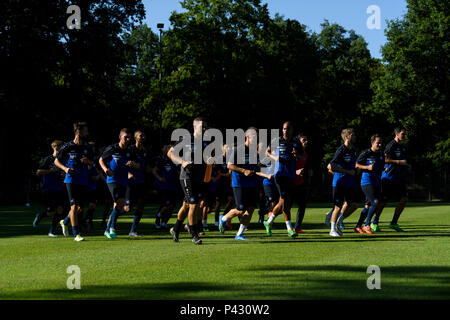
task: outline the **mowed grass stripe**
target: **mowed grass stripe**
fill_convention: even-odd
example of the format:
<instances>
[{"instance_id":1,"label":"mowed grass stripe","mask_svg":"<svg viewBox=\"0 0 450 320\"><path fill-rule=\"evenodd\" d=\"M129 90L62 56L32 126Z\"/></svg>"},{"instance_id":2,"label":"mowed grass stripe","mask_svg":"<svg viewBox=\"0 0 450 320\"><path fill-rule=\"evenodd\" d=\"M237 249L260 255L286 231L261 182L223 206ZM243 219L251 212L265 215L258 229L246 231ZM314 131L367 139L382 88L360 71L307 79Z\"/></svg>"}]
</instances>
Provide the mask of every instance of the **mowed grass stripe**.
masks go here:
<instances>
[{"instance_id":1,"label":"mowed grass stripe","mask_svg":"<svg viewBox=\"0 0 450 320\"><path fill-rule=\"evenodd\" d=\"M304 220L304 229L309 233L294 240L288 238L283 218L277 217L272 237L267 237L262 226L257 224L256 213L246 235L248 242L235 242L234 237L238 224L236 219L233 230L221 235L213 225L214 217L209 215L210 230L204 238L202 247L193 245L188 234L183 231L180 243L174 244L168 231L156 230L153 225L156 206L149 206L138 229L144 236L139 239L129 239L127 235L132 222L132 215L119 218L118 229L119 239L109 240L102 235L99 219L95 221L96 232L82 243L75 243L72 237L54 239L47 237L50 219L43 220L37 231L32 229L33 212L41 208L6 207L0 208L0 299L446 299L450 298L450 204L411 203L400 219L400 224L407 232L399 233L387 227L395 208L386 207L381 219L382 232L370 236L353 233L352 229L359 216L360 209L347 220L343 238L333 239L328 236L328 229L324 224L324 213L329 210L327 204L310 204ZM368 265L378 265L381 269L381 290L367 290L366 281L369 276L366 272ZM81 290L68 290L66 267L77 264L81 269ZM98 207L97 217L103 209ZM176 222L174 217L169 224Z\"/></svg>"}]
</instances>

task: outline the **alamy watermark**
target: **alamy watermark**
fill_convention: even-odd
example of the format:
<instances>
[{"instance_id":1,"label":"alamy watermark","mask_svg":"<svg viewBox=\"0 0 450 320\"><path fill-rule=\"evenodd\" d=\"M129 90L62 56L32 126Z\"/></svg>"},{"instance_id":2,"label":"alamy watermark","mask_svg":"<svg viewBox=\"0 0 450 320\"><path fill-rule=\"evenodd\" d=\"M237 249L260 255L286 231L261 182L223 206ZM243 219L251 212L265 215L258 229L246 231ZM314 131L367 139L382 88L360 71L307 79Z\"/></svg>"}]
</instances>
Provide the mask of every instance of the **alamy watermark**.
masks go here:
<instances>
[{"instance_id":1,"label":"alamy watermark","mask_svg":"<svg viewBox=\"0 0 450 320\"><path fill-rule=\"evenodd\" d=\"M366 13L370 15L366 22L366 25L369 30L375 30L373 29L380 30L381 28L381 10L379 6L375 5L371 5L367 8Z\"/></svg>"},{"instance_id":2,"label":"alamy watermark","mask_svg":"<svg viewBox=\"0 0 450 320\"><path fill-rule=\"evenodd\" d=\"M191 133L186 129L181 128L173 131L171 137L171 141L176 143L173 148L173 154L184 161L196 164L208 163L223 164L224 158L227 163L231 162L235 164L256 164L263 163L267 164L273 161L271 158L266 156L268 150L273 153L279 146L279 129L248 129L245 133L243 129L225 129L225 140L222 132L217 129L208 129L202 134L192 137ZM248 153L243 146L245 146L247 140ZM270 133L270 144L269 141L269 131Z\"/></svg>"},{"instance_id":3,"label":"alamy watermark","mask_svg":"<svg viewBox=\"0 0 450 320\"><path fill-rule=\"evenodd\" d=\"M66 24L67 28L71 30L74 29L81 29L81 10L79 6L75 5L71 5L67 8L66 12L67 14L71 14L68 18L66 22Z\"/></svg>"},{"instance_id":4,"label":"alamy watermark","mask_svg":"<svg viewBox=\"0 0 450 320\"><path fill-rule=\"evenodd\" d=\"M375 265L372 265L367 268L367 273L372 275L368 277L366 284L368 289L370 290L377 289L381 289L381 271L379 266Z\"/></svg>"},{"instance_id":5,"label":"alamy watermark","mask_svg":"<svg viewBox=\"0 0 450 320\"><path fill-rule=\"evenodd\" d=\"M70 290L77 289L81 289L81 271L79 266L77 265L72 265L67 267L66 272L67 274L71 274L68 278L66 282L67 288Z\"/></svg>"}]
</instances>

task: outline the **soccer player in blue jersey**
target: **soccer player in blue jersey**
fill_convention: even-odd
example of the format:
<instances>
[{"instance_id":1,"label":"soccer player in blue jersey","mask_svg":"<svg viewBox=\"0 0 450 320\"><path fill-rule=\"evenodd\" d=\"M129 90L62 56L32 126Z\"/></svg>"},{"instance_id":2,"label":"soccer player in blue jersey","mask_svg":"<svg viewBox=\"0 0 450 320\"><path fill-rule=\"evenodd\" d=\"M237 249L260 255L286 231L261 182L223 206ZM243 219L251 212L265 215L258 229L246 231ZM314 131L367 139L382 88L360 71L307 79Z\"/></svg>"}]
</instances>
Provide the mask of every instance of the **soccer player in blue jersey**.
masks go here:
<instances>
[{"instance_id":1,"label":"soccer player in blue jersey","mask_svg":"<svg viewBox=\"0 0 450 320\"><path fill-rule=\"evenodd\" d=\"M139 169L140 165L135 154L129 147L131 140L131 136L130 132L127 128L123 128L119 134L119 142L111 145L106 148L103 154L99 159L99 163L102 169L107 175L107 184L111 194L114 204L112 212L104 234L109 239L115 239L117 236L115 230L115 225L118 215L123 214L124 210L126 194L128 186L128 175L131 168L135 169Z\"/></svg>"},{"instance_id":2,"label":"soccer player in blue jersey","mask_svg":"<svg viewBox=\"0 0 450 320\"><path fill-rule=\"evenodd\" d=\"M363 210L355 229L357 233L361 227L364 217L367 213L367 217L365 225L362 229L366 234L373 234L370 224L373 216L377 209L381 199L381 176L384 166L384 157L381 152L382 140L381 135L376 134L371 137L371 147L360 154L356 162L356 167L362 171L361 182L361 187L367 199L366 208L369 208L367 212Z\"/></svg>"},{"instance_id":3,"label":"soccer player in blue jersey","mask_svg":"<svg viewBox=\"0 0 450 320\"><path fill-rule=\"evenodd\" d=\"M273 221L279 214L283 213L289 237L293 238L299 235L292 228L291 218L292 194L294 186L294 180L296 176L296 162L294 154L294 150L295 148L300 155L302 146L296 137L293 137L293 127L291 122L287 120L283 125L282 129L283 135L279 140L278 146L275 152L275 155L271 153L270 147L267 148L266 156L275 161L274 178L279 194L279 200L273 211L273 213L264 224L268 236L272 235L271 229Z\"/></svg>"},{"instance_id":4,"label":"soccer player in blue jersey","mask_svg":"<svg viewBox=\"0 0 450 320\"><path fill-rule=\"evenodd\" d=\"M190 160L184 159L188 155L183 155L181 159L174 152L174 147L170 148L168 152L168 157L176 164L181 165L180 175L179 177L181 186L185 197L183 204L178 214L174 227L170 229L174 242L178 242L180 233L184 220L188 215L188 223L189 233L191 234L193 243L199 245L203 243L199 236L199 226L197 222L202 222L197 220L201 215L201 210L200 203L204 196L204 177L206 169L206 163L198 164L194 164L195 139L202 139L203 132L206 130L207 124L204 118L199 117L194 119L193 124L194 131L189 142L185 141L179 141L185 144L185 149L189 150Z\"/></svg>"},{"instance_id":5,"label":"soccer player in blue jersey","mask_svg":"<svg viewBox=\"0 0 450 320\"><path fill-rule=\"evenodd\" d=\"M67 224L70 219L72 227L72 231L75 241L79 242L85 239L81 237L78 218L83 209L89 177L89 168L93 163L93 154L92 149L87 142L88 132L88 128L86 122L79 122L74 124L74 130L75 136L74 140L64 144L59 151L55 161L55 165L66 173L64 183L66 184L67 192L69 197L70 209L68 217L60 222L64 236L68 236Z\"/></svg>"},{"instance_id":6,"label":"soccer player in blue jersey","mask_svg":"<svg viewBox=\"0 0 450 320\"><path fill-rule=\"evenodd\" d=\"M384 151L385 157L385 167L381 179L383 200L378 211L377 212L372 227L379 232L378 221L384 207L390 199L395 198L400 200L395 210L394 215L388 227L400 232L404 231L398 224L398 220L404 209L408 201L408 196L406 180L406 171L411 168L406 159L407 156L404 144L407 138L406 128L402 127L397 127L394 131L395 138L387 144Z\"/></svg>"},{"instance_id":7,"label":"soccer player in blue jersey","mask_svg":"<svg viewBox=\"0 0 450 320\"><path fill-rule=\"evenodd\" d=\"M42 176L42 181L43 185L41 190L43 193L45 201L44 202L45 208L42 213L37 214L33 222L33 227L36 227L44 217L53 217L51 227L48 234L49 237L57 237L56 232L56 227L63 213L66 201L65 202L66 197L64 193L63 182L62 177L63 173L59 168L55 166L54 162L59 150L63 143L57 139L50 144L53 150L52 154L44 158L36 173L37 176Z\"/></svg>"},{"instance_id":8,"label":"soccer player in blue jersey","mask_svg":"<svg viewBox=\"0 0 450 320\"><path fill-rule=\"evenodd\" d=\"M130 147L132 154L134 154L139 165L138 170L132 166L130 167L129 184L126 196L126 204L124 208L126 213L130 211L132 205L136 205L136 209L132 225L129 234L130 237L139 237L139 234L135 231L142 217L144 209L145 185L145 174L150 171L149 160L148 162L149 155L147 150L144 145L146 138L145 133L141 130L136 130L134 134L135 144Z\"/></svg>"},{"instance_id":9,"label":"soccer player in blue jersey","mask_svg":"<svg viewBox=\"0 0 450 320\"><path fill-rule=\"evenodd\" d=\"M357 208L355 184L355 167L357 155L356 151L353 146L356 140L356 134L352 128L347 128L342 131L341 136L344 142L337 150L333 158L330 162L330 168L333 173L334 171L333 184L333 191L334 209L331 218L331 225L330 236L337 237L342 236L342 232L339 227L340 221L351 215ZM344 202L348 203L347 209L342 211L342 216L338 217L342 209Z\"/></svg>"},{"instance_id":10,"label":"soccer player in blue jersey","mask_svg":"<svg viewBox=\"0 0 450 320\"><path fill-rule=\"evenodd\" d=\"M236 206L236 208L231 210L225 215L219 216L219 231L224 234L227 222L236 216L242 217L240 227L235 237L235 240L246 240L243 235L246 228L249 224L258 199L257 178L258 175L265 178L271 178L271 176L259 172L260 165L257 163L252 164L250 161L250 146L256 142L256 128L251 127L246 130L246 139L244 145L236 146L227 161L227 168L232 171L232 185Z\"/></svg>"},{"instance_id":11,"label":"soccer player in blue jersey","mask_svg":"<svg viewBox=\"0 0 450 320\"><path fill-rule=\"evenodd\" d=\"M167 153L172 146L170 145L165 145L162 149L162 155L158 156L154 161L152 172L155 178L155 184L158 189L158 195L160 202L160 206L157 212L155 223L155 227L158 229L162 228L165 229L174 209L178 194L178 179L179 173L176 165L168 158Z\"/></svg>"}]
</instances>

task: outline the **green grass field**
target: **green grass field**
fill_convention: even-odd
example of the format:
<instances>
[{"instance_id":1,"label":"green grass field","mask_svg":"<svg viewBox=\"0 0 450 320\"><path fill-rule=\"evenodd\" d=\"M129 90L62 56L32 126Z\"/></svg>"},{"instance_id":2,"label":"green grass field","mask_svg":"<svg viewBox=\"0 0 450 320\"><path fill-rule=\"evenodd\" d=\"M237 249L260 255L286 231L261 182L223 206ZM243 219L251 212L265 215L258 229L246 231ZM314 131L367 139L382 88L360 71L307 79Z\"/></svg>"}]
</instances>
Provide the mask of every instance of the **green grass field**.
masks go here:
<instances>
[{"instance_id":1,"label":"green grass field","mask_svg":"<svg viewBox=\"0 0 450 320\"><path fill-rule=\"evenodd\" d=\"M296 239L288 238L282 217L277 218L273 237L266 237L263 228L256 223L257 214L253 218L250 230L246 234L249 242L235 241L234 237L238 224L234 220L233 231L221 234L217 231L208 231L201 246L193 245L187 233L182 233L180 243L173 243L169 231L159 231L153 227L155 207L147 207L139 230L144 236L139 239L129 239L127 235L132 221L131 215L119 218L118 239L109 241L100 232L100 222L96 220L96 232L81 243L74 242L72 237L48 238L49 219L43 220L37 231L30 226L35 214L41 208L0 207L0 299L450 299L450 203L409 203L399 222L406 232L399 233L387 228L393 213L393 207L387 207L383 213L380 224L382 232L372 236L353 233L352 228L359 215L360 209L346 221L344 237L337 239L331 238L323 221L329 204L311 204L306 213L303 228L309 233ZM65 272L69 265L78 265L81 270L81 290L68 290L65 283L70 275ZM369 276L366 272L369 265L378 265L381 270L381 290L367 290L366 281ZM208 222L213 223L214 216L210 214Z\"/></svg>"}]
</instances>

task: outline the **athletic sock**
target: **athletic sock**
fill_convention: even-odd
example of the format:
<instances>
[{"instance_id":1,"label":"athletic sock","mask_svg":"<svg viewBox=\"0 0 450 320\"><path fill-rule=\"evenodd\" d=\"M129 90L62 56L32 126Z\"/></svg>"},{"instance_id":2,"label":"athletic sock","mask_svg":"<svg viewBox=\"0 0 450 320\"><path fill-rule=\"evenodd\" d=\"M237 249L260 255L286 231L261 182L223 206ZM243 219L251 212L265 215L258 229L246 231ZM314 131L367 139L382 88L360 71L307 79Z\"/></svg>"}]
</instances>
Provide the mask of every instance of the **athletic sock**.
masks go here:
<instances>
[{"instance_id":1,"label":"athletic sock","mask_svg":"<svg viewBox=\"0 0 450 320\"><path fill-rule=\"evenodd\" d=\"M285 222L286 224L287 230L292 230L292 225L290 220L289 220Z\"/></svg>"},{"instance_id":2,"label":"athletic sock","mask_svg":"<svg viewBox=\"0 0 450 320\"><path fill-rule=\"evenodd\" d=\"M227 220L226 216L225 214L222 218L222 221L226 223L228 219Z\"/></svg>"},{"instance_id":3,"label":"athletic sock","mask_svg":"<svg viewBox=\"0 0 450 320\"><path fill-rule=\"evenodd\" d=\"M379 216L377 215L375 215L373 219L373 224L379 225L377 224L379 224Z\"/></svg>"},{"instance_id":4,"label":"athletic sock","mask_svg":"<svg viewBox=\"0 0 450 320\"><path fill-rule=\"evenodd\" d=\"M376 209L376 205L371 205L370 209L368 211L366 223L365 225L367 226L371 226L370 225L372 218L373 214L374 214Z\"/></svg>"},{"instance_id":5,"label":"athletic sock","mask_svg":"<svg viewBox=\"0 0 450 320\"><path fill-rule=\"evenodd\" d=\"M238 231L236 235L239 236L240 236L244 233L246 226L242 224L241 223Z\"/></svg>"},{"instance_id":6,"label":"athletic sock","mask_svg":"<svg viewBox=\"0 0 450 320\"><path fill-rule=\"evenodd\" d=\"M56 212L52 218L52 223L50 228L49 233L54 234L58 223L59 222L59 218L57 214L56 215Z\"/></svg>"},{"instance_id":7,"label":"athletic sock","mask_svg":"<svg viewBox=\"0 0 450 320\"><path fill-rule=\"evenodd\" d=\"M76 237L79 233L79 226L72 226L72 232L74 237Z\"/></svg>"},{"instance_id":8,"label":"athletic sock","mask_svg":"<svg viewBox=\"0 0 450 320\"><path fill-rule=\"evenodd\" d=\"M140 221L142 217L143 213L136 210L134 217L132 226L130 230L130 234L131 233L136 231L136 228Z\"/></svg>"},{"instance_id":9,"label":"athletic sock","mask_svg":"<svg viewBox=\"0 0 450 320\"><path fill-rule=\"evenodd\" d=\"M114 208L111 213L106 229L107 232L110 232L110 229L115 229L115 222L117 214L117 210Z\"/></svg>"},{"instance_id":10,"label":"athletic sock","mask_svg":"<svg viewBox=\"0 0 450 320\"><path fill-rule=\"evenodd\" d=\"M272 214L268 219L268 223L271 224L272 224L275 219L275 214Z\"/></svg>"},{"instance_id":11,"label":"athletic sock","mask_svg":"<svg viewBox=\"0 0 450 320\"><path fill-rule=\"evenodd\" d=\"M177 221L176 221L174 226L173 229L177 235L178 233L179 235L182 225L183 225L183 221L177 219Z\"/></svg>"},{"instance_id":12,"label":"athletic sock","mask_svg":"<svg viewBox=\"0 0 450 320\"><path fill-rule=\"evenodd\" d=\"M331 222L331 231L335 231L336 233L336 223L335 222Z\"/></svg>"},{"instance_id":13,"label":"athletic sock","mask_svg":"<svg viewBox=\"0 0 450 320\"><path fill-rule=\"evenodd\" d=\"M39 224L42 219L47 216L47 211L48 213L47 209L43 209L45 210L39 214L37 218L36 225Z\"/></svg>"},{"instance_id":14,"label":"athletic sock","mask_svg":"<svg viewBox=\"0 0 450 320\"><path fill-rule=\"evenodd\" d=\"M70 220L70 218L68 214L64 219L63 224L65 225L69 224Z\"/></svg>"},{"instance_id":15,"label":"athletic sock","mask_svg":"<svg viewBox=\"0 0 450 320\"><path fill-rule=\"evenodd\" d=\"M208 224L207 225L207 220L206 219L202 221L204 229L205 228L207 228Z\"/></svg>"},{"instance_id":16,"label":"athletic sock","mask_svg":"<svg viewBox=\"0 0 450 320\"><path fill-rule=\"evenodd\" d=\"M361 212L360 217L357 223L356 227L357 227L361 228L362 224L363 224L365 219L366 219L368 210L370 210L366 208L365 206Z\"/></svg>"},{"instance_id":17,"label":"athletic sock","mask_svg":"<svg viewBox=\"0 0 450 320\"><path fill-rule=\"evenodd\" d=\"M198 237L198 234L196 226L190 226L189 224L189 230L192 237Z\"/></svg>"}]
</instances>

